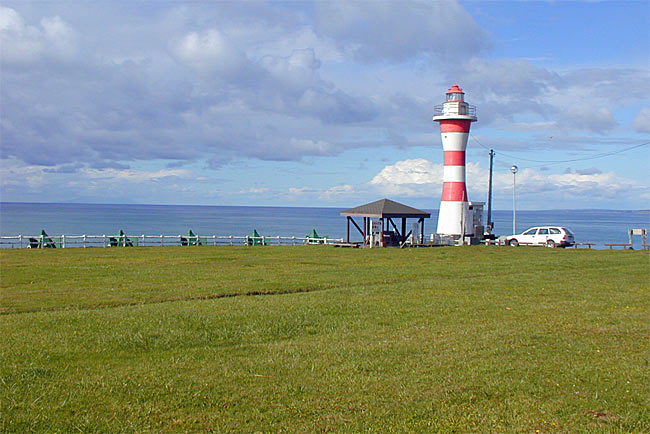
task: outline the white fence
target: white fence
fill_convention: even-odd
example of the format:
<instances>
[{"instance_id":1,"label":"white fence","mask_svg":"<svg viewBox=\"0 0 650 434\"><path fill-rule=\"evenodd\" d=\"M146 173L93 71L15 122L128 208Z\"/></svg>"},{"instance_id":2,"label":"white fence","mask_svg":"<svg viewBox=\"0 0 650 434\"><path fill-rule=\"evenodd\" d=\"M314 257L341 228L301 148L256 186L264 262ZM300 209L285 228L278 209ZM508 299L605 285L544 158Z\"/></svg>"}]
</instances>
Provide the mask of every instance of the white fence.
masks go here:
<instances>
[{"instance_id":1,"label":"white fence","mask_svg":"<svg viewBox=\"0 0 650 434\"><path fill-rule=\"evenodd\" d=\"M224 245L291 245L314 244L330 244L343 242L343 238L324 238L268 236L253 237L249 236L222 236L154 235L143 235L138 236L128 235L121 236L99 235L73 235L45 236L41 235L29 236L20 235L0 237L0 248L52 248L93 247L170 246L184 246L207 245L213 246Z\"/></svg>"}]
</instances>

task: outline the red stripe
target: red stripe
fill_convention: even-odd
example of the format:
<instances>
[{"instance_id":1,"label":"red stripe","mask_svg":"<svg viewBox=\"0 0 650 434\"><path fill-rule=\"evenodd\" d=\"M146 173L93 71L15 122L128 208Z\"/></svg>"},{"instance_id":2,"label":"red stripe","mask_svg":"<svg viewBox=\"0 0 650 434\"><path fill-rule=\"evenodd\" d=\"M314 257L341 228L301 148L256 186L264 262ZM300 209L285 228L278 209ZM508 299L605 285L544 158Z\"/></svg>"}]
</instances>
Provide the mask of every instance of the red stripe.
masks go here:
<instances>
[{"instance_id":1,"label":"red stripe","mask_svg":"<svg viewBox=\"0 0 650 434\"><path fill-rule=\"evenodd\" d=\"M466 186L465 182L443 182L443 188L442 201L467 201L467 193Z\"/></svg>"},{"instance_id":2,"label":"red stripe","mask_svg":"<svg viewBox=\"0 0 650 434\"><path fill-rule=\"evenodd\" d=\"M444 166L465 166L465 151L444 151Z\"/></svg>"},{"instance_id":3,"label":"red stripe","mask_svg":"<svg viewBox=\"0 0 650 434\"><path fill-rule=\"evenodd\" d=\"M471 121L464 119L444 119L440 121L441 133L457 132L461 132L468 133L470 129Z\"/></svg>"}]
</instances>

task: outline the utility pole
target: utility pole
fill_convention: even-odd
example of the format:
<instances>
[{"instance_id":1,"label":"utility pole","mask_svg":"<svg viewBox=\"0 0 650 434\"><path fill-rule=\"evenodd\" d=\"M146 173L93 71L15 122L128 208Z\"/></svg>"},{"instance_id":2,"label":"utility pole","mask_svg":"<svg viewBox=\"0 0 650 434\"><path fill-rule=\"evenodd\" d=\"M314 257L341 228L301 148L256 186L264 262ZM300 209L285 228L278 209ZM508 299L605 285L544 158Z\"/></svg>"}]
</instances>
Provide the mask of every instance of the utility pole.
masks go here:
<instances>
[{"instance_id":1,"label":"utility pole","mask_svg":"<svg viewBox=\"0 0 650 434\"><path fill-rule=\"evenodd\" d=\"M488 195L488 199L487 222L488 230L491 234L493 227L493 223L491 217L492 194L493 172L493 160L495 153L492 148L489 153L490 158L489 169L489 178Z\"/></svg>"}]
</instances>

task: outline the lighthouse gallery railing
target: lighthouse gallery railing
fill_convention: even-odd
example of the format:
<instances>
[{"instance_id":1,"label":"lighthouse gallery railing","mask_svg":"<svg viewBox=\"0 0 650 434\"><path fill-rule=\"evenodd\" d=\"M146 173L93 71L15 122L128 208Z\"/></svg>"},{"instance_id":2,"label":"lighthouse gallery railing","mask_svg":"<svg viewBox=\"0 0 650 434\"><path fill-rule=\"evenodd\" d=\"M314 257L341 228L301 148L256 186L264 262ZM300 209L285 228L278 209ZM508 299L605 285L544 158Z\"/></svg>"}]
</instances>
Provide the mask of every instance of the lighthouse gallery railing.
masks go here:
<instances>
[{"instance_id":1,"label":"lighthouse gallery railing","mask_svg":"<svg viewBox=\"0 0 650 434\"><path fill-rule=\"evenodd\" d=\"M451 105L445 109L443 104L434 106L434 116L453 115L476 116L476 107L471 105L467 105L467 113L459 113L459 105Z\"/></svg>"}]
</instances>

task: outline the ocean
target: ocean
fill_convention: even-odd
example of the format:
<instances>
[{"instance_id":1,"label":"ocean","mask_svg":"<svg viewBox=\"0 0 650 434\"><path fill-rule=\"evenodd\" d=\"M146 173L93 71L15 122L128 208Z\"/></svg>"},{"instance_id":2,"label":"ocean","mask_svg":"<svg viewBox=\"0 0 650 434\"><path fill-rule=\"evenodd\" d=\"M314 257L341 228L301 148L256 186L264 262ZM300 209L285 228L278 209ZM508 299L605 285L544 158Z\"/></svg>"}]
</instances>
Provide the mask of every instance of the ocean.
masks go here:
<instances>
[{"instance_id":1,"label":"ocean","mask_svg":"<svg viewBox=\"0 0 650 434\"><path fill-rule=\"evenodd\" d=\"M344 238L346 234L346 218L339 215L341 208L227 206L137 205L97 204L24 203L2 202L0 206L0 236L34 236L45 230L50 236L69 235L115 235L121 230L130 235L173 235L186 234L190 229L196 234L203 236L244 236L255 230L263 236L303 237L315 229L319 235L334 238ZM627 230L631 228L650 228L650 211L610 210L517 210L517 228L519 233L530 226L555 225L567 227L574 233L577 242L593 242L599 244L596 248L605 248L604 243L621 243L628 242ZM495 224L494 233L498 235L512 234L512 210L497 210L492 213ZM431 209L432 218L425 220L425 233L427 237L436 230L438 211ZM362 240L355 229L350 230L354 242Z\"/></svg>"}]
</instances>

